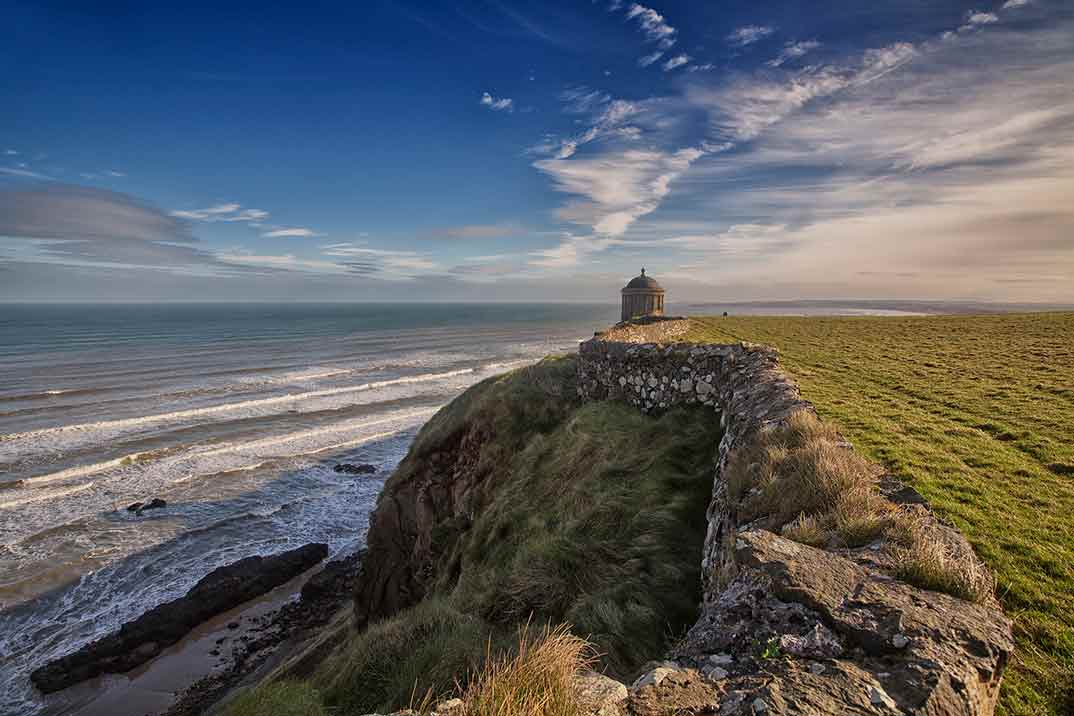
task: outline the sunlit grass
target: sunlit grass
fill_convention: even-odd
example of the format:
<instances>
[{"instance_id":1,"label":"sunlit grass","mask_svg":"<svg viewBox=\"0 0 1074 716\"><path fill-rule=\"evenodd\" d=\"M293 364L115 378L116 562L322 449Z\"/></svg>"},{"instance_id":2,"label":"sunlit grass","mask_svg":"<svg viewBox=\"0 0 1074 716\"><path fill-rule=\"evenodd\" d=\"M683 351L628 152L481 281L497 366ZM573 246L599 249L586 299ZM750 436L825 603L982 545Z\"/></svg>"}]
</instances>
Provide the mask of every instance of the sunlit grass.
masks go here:
<instances>
[{"instance_id":1,"label":"sunlit grass","mask_svg":"<svg viewBox=\"0 0 1074 716\"><path fill-rule=\"evenodd\" d=\"M721 342L751 341L777 346L785 366L824 419L833 421L858 449L922 492L939 515L961 529L997 577L997 594L1015 625L1018 653L1003 686L999 714L1065 714L1074 712L1074 497L1074 313L878 318L713 317L696 319L686 340ZM816 533L813 524L795 526L807 537Z\"/></svg>"}]
</instances>

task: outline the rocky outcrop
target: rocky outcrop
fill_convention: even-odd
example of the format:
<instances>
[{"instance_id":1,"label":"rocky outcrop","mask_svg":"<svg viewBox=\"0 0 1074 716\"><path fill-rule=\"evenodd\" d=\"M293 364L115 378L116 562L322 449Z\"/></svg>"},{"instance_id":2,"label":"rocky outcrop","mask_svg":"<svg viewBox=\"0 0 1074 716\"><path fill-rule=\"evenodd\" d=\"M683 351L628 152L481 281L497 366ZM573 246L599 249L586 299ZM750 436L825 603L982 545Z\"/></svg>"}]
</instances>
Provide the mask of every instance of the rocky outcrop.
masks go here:
<instances>
[{"instance_id":1,"label":"rocky outcrop","mask_svg":"<svg viewBox=\"0 0 1074 716\"><path fill-rule=\"evenodd\" d=\"M988 714L993 712L1003 672L1014 648L1009 623L994 605L977 604L904 584L838 554L796 543L764 530L740 531L734 552L739 574L718 594L673 656L677 664L703 672L718 688L719 713L751 713L755 702L763 704L765 714L907 713L912 714Z\"/></svg>"},{"instance_id":2,"label":"rocky outcrop","mask_svg":"<svg viewBox=\"0 0 1074 716\"><path fill-rule=\"evenodd\" d=\"M796 411L814 411L779 365L778 352L765 346L640 343L653 337L651 327L635 327L622 342L600 335L580 345L578 390L584 400L622 400L652 414L683 403L712 406L726 430L716 451L712 497L707 509L709 526L702 561L703 599L701 616L667 661L642 677L632 688L628 709L635 714L688 713L833 715L898 713L961 716L993 714L1003 673L1013 652L1012 627L992 597L978 604L906 584L891 578L882 546L828 551L799 544L740 520L724 479L730 458L764 431L784 424ZM888 475L878 481L881 495L915 513L961 559L975 560L972 550L959 533L936 522L918 494ZM673 329L661 323L661 336Z\"/></svg>"},{"instance_id":3,"label":"rocky outcrop","mask_svg":"<svg viewBox=\"0 0 1074 716\"><path fill-rule=\"evenodd\" d=\"M164 648L177 642L198 624L281 585L324 559L329 551L326 544L315 543L267 557L253 556L216 569L203 578L182 597L155 607L135 620L125 624L116 632L85 646L73 653L42 666L31 674L32 683L43 693L51 693L100 674L126 672L152 659Z\"/></svg>"}]
</instances>

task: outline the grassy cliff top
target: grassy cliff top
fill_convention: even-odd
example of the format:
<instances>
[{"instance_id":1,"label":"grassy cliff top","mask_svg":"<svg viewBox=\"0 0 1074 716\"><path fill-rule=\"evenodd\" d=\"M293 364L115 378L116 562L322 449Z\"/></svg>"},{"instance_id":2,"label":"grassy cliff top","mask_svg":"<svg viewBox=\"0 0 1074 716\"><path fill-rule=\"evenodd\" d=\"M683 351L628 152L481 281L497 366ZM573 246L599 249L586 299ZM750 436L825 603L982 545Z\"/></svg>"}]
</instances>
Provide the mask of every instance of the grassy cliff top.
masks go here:
<instances>
[{"instance_id":1,"label":"grassy cliff top","mask_svg":"<svg viewBox=\"0 0 1074 716\"><path fill-rule=\"evenodd\" d=\"M719 426L711 410L683 407L654 418L618 402L583 403L577 398L575 357L561 357L484 380L445 406L423 428L379 499L378 516L386 503L403 504L382 545L402 544L385 569L410 563L420 575L421 600L371 624L365 631L341 633L340 643L304 684L266 685L241 698L229 713L233 716L274 712L345 715L392 711L420 701L426 693L442 698L463 687L490 659L519 649L518 627L563 623L597 647L601 667L628 679L646 662L663 656L672 642L696 620L700 593L700 562ZM384 581L384 590L399 586L394 573ZM428 558L410 562L426 543Z\"/></svg>"},{"instance_id":2,"label":"grassy cliff top","mask_svg":"<svg viewBox=\"0 0 1074 716\"><path fill-rule=\"evenodd\" d=\"M701 317L691 319L690 331L675 340L723 343L743 341L771 344L780 350L782 363L824 419L834 421L859 450L914 486L929 500L938 514L960 528L996 574L998 596L1015 623L1018 652L1004 683L999 714L1074 714L1074 464L1074 313L1044 313L988 316L867 317Z\"/></svg>"}]
</instances>

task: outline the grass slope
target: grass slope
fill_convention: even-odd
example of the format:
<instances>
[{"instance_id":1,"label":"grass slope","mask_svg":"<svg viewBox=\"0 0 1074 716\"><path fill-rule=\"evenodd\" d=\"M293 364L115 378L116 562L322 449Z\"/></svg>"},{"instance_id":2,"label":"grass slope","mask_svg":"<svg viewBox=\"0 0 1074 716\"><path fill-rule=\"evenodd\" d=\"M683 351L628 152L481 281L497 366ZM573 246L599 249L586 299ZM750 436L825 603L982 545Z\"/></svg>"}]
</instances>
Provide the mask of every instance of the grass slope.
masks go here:
<instances>
[{"instance_id":1,"label":"grass slope","mask_svg":"<svg viewBox=\"0 0 1074 716\"><path fill-rule=\"evenodd\" d=\"M592 640L608 673L628 676L648 660L660 657L696 618L700 594L700 559L719 428L711 410L684 407L654 419L617 402L578 404L573 387L574 359L555 360L482 382L444 408L422 430L393 480L404 480L414 458L436 451L463 424L492 427L473 469L482 471L487 498L468 526L447 521L433 534L438 556L437 579L424 601L355 635L320 665L310 684L328 712L340 715L390 711L458 690L491 659L502 666L519 647L518 626L569 623L574 634ZM295 692L305 700L311 691Z\"/></svg>"},{"instance_id":2,"label":"grass slope","mask_svg":"<svg viewBox=\"0 0 1074 716\"><path fill-rule=\"evenodd\" d=\"M1074 451L1074 313L1044 313L1027 315L829 318L758 317L698 318L683 340L714 342L750 341L777 346L785 366L825 419L834 421L858 448L918 489L940 515L961 529L997 576L997 594L1015 623L1018 654L1004 684L999 713L1009 715L1074 714Z\"/></svg>"}]
</instances>

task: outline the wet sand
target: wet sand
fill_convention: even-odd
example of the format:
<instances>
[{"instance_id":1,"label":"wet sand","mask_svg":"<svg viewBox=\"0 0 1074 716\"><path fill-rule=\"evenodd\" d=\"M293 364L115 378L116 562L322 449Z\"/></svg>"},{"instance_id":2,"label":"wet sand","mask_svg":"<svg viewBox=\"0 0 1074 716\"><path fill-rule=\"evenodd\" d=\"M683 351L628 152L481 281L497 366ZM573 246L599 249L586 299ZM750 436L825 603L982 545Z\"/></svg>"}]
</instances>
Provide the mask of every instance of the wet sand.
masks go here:
<instances>
[{"instance_id":1,"label":"wet sand","mask_svg":"<svg viewBox=\"0 0 1074 716\"><path fill-rule=\"evenodd\" d=\"M46 708L42 716L141 716L163 712L173 705L181 693L201 678L226 670L232 662L234 651L256 636L262 636L267 622L266 617L288 603L297 600L302 586L308 578L323 568L323 564L315 567L257 598L202 623L180 641L164 650L153 660L125 674L100 676L46 697ZM229 629L227 624L238 623L238 628Z\"/></svg>"}]
</instances>

